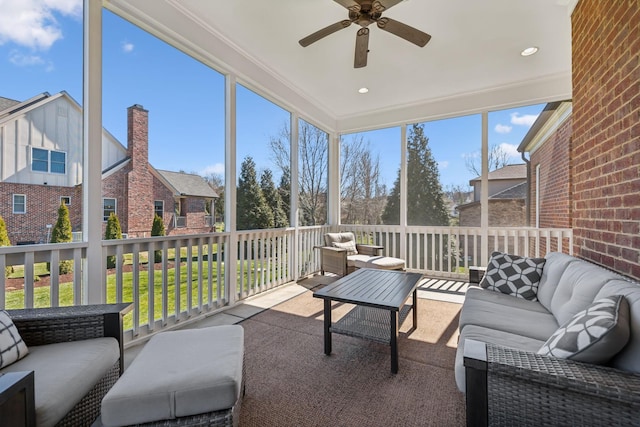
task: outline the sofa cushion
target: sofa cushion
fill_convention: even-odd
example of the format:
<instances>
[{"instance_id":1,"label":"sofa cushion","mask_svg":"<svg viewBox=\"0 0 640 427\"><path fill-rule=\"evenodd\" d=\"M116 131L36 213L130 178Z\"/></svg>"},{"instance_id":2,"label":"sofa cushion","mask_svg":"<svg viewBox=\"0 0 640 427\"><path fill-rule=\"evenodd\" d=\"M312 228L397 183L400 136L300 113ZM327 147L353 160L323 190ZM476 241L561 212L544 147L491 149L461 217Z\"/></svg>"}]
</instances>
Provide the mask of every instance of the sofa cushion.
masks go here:
<instances>
[{"instance_id":1,"label":"sofa cushion","mask_svg":"<svg viewBox=\"0 0 640 427\"><path fill-rule=\"evenodd\" d=\"M354 255L358 254L355 241L351 240L352 241L340 242L332 242L332 246L337 248L344 249L347 251L347 255Z\"/></svg>"},{"instance_id":2,"label":"sofa cushion","mask_svg":"<svg viewBox=\"0 0 640 427\"><path fill-rule=\"evenodd\" d=\"M478 326L492 329L498 332L505 332L519 335L544 342L559 326L554 316L548 312L537 302L525 300L483 289L470 288L467 292L460 315L459 328L463 331L470 325ZM497 298L483 298L486 294Z\"/></svg>"},{"instance_id":3,"label":"sofa cushion","mask_svg":"<svg viewBox=\"0 0 640 427\"><path fill-rule=\"evenodd\" d=\"M65 342L39 346L31 346L29 355L6 368L0 372L35 371L35 394L36 422L39 427L54 426L95 386L114 365L119 359L120 354L118 342L113 338L98 338L78 341Z\"/></svg>"},{"instance_id":4,"label":"sofa cushion","mask_svg":"<svg viewBox=\"0 0 640 427\"><path fill-rule=\"evenodd\" d=\"M351 267L360 268L366 268L367 264L371 257L367 255L359 254L355 254L357 255L353 255L347 256L347 266Z\"/></svg>"},{"instance_id":5,"label":"sofa cushion","mask_svg":"<svg viewBox=\"0 0 640 427\"><path fill-rule=\"evenodd\" d=\"M367 268L383 269L390 270L401 270L405 269L405 260L393 257L381 256L371 256L367 262Z\"/></svg>"},{"instance_id":6,"label":"sofa cushion","mask_svg":"<svg viewBox=\"0 0 640 427\"><path fill-rule=\"evenodd\" d=\"M584 310L578 313L570 320L559 328L545 343L539 350L538 354L590 363L602 364L608 361L625 346L629 338L629 306L624 296L618 295L603 298L596 301Z\"/></svg>"},{"instance_id":7,"label":"sofa cushion","mask_svg":"<svg viewBox=\"0 0 640 427\"><path fill-rule=\"evenodd\" d=\"M480 284L481 287L517 297L533 301L537 300L537 290L545 262L545 258L535 258L523 257L497 252L493 252L489 261L486 272Z\"/></svg>"},{"instance_id":8,"label":"sofa cushion","mask_svg":"<svg viewBox=\"0 0 640 427\"><path fill-rule=\"evenodd\" d=\"M545 341L526 337L521 335L508 333L474 325L469 325L462 330L459 339L455 362L455 377L456 383L460 391L465 392L465 372L463 363L464 349L464 344L466 339L471 339L503 346L532 352L536 352L542 345Z\"/></svg>"},{"instance_id":9,"label":"sofa cushion","mask_svg":"<svg viewBox=\"0 0 640 427\"><path fill-rule=\"evenodd\" d=\"M577 258L563 253L555 252L550 252L545 257L546 261L544 266L539 285L537 295L538 300L547 310L551 312L551 302L561 277L568 265L575 262L584 262Z\"/></svg>"},{"instance_id":10,"label":"sofa cushion","mask_svg":"<svg viewBox=\"0 0 640 427\"><path fill-rule=\"evenodd\" d=\"M617 280L612 280L603 286L596 296L597 299L613 295L624 295L629 305L630 315L630 337L627 344L608 364L615 368L633 372L640 373L640 284L621 279Z\"/></svg>"},{"instance_id":11,"label":"sofa cushion","mask_svg":"<svg viewBox=\"0 0 640 427\"><path fill-rule=\"evenodd\" d=\"M325 246L332 247L334 242L341 243L351 241L355 242L356 241L354 233L350 232L342 232L340 233L326 233L324 236L325 242Z\"/></svg>"},{"instance_id":12,"label":"sofa cushion","mask_svg":"<svg viewBox=\"0 0 640 427\"><path fill-rule=\"evenodd\" d=\"M559 279L558 285L551 301L551 311L556 318L559 324L563 324L569 321L575 315L589 306L593 303L597 294L608 281L620 278L617 274L583 260L579 260L579 262L573 262L568 264Z\"/></svg>"},{"instance_id":13,"label":"sofa cushion","mask_svg":"<svg viewBox=\"0 0 640 427\"><path fill-rule=\"evenodd\" d=\"M0 310L0 369L6 367L24 357L28 354L28 349L13 322L8 314L5 310Z\"/></svg>"},{"instance_id":14,"label":"sofa cushion","mask_svg":"<svg viewBox=\"0 0 640 427\"><path fill-rule=\"evenodd\" d=\"M243 372L244 340L244 329L238 325L226 325L194 329L162 332L151 338L102 401L101 412L102 423L106 426L127 425L171 419L232 408L240 396Z\"/></svg>"}]
</instances>

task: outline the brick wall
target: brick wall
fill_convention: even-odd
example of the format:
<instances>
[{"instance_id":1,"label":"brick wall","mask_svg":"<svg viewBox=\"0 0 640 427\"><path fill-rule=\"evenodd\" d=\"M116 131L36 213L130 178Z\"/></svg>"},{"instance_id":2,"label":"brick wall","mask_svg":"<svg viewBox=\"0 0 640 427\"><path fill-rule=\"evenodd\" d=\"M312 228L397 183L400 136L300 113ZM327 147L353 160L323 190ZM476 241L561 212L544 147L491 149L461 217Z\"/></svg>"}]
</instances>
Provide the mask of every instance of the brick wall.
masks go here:
<instances>
[{"instance_id":1,"label":"brick wall","mask_svg":"<svg viewBox=\"0 0 640 427\"><path fill-rule=\"evenodd\" d=\"M131 167L129 164L102 180L102 198L116 198L116 214L120 223L121 229L123 233L128 233L128 218L127 214L128 210L127 181L127 177ZM102 236L104 236L106 227L106 222L103 222Z\"/></svg>"},{"instance_id":2,"label":"brick wall","mask_svg":"<svg viewBox=\"0 0 640 427\"><path fill-rule=\"evenodd\" d=\"M568 118L544 143L541 147L531 154L530 162L531 166L531 195L530 210L531 226L535 226L536 212L538 210L540 228L571 228L571 217L570 167L570 149L572 128L571 123L571 118ZM536 169L539 164L540 188L540 207L536 206L537 192L536 194L537 182Z\"/></svg>"},{"instance_id":3,"label":"brick wall","mask_svg":"<svg viewBox=\"0 0 640 427\"><path fill-rule=\"evenodd\" d=\"M578 256L640 280L640 19L640 0L613 1L580 0L572 15L573 141L571 149L571 165L573 204L574 253Z\"/></svg>"},{"instance_id":4,"label":"brick wall","mask_svg":"<svg viewBox=\"0 0 640 427\"><path fill-rule=\"evenodd\" d=\"M489 201L489 227L512 227L525 225L526 220L525 215L526 210L524 199L494 199ZM460 226L473 227L481 227L481 203L477 202L466 205L459 209L459 222Z\"/></svg>"},{"instance_id":5,"label":"brick wall","mask_svg":"<svg viewBox=\"0 0 640 427\"><path fill-rule=\"evenodd\" d=\"M148 111L136 104L128 108L127 112L128 124L128 137L127 154L131 159L129 172L127 176L128 200L127 205L128 209L127 232L132 236L150 236L153 219L153 179L148 162Z\"/></svg>"},{"instance_id":6,"label":"brick wall","mask_svg":"<svg viewBox=\"0 0 640 427\"><path fill-rule=\"evenodd\" d=\"M0 187L0 215L5 221L11 244L15 245L20 242L29 242L42 243L47 241L47 224L54 226L58 218L57 211L60 204L60 196L71 197L69 209L71 222L73 231L79 231L81 227L82 201L81 190L77 187L68 187L41 185L6 183L4 181ZM13 194L24 194L26 198L26 214L13 214Z\"/></svg>"}]
</instances>

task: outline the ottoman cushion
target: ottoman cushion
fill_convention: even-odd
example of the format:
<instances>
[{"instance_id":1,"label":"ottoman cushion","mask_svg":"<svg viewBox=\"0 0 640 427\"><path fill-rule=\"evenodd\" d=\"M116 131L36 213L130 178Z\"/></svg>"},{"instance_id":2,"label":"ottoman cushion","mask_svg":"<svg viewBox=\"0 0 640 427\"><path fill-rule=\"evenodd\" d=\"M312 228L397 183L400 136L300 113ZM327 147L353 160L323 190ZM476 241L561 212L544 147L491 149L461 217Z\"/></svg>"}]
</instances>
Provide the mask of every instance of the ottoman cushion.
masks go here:
<instances>
[{"instance_id":1,"label":"ottoman cushion","mask_svg":"<svg viewBox=\"0 0 640 427\"><path fill-rule=\"evenodd\" d=\"M241 393L244 345L244 330L239 324L198 329L162 332L151 338L121 377L102 400L102 422L105 426L126 425L171 419L233 408Z\"/></svg>"},{"instance_id":2,"label":"ottoman cushion","mask_svg":"<svg viewBox=\"0 0 640 427\"><path fill-rule=\"evenodd\" d=\"M405 269L405 261L402 259L392 257L382 256L375 256L368 259L366 267L369 268L373 268L391 270L401 270Z\"/></svg>"}]
</instances>

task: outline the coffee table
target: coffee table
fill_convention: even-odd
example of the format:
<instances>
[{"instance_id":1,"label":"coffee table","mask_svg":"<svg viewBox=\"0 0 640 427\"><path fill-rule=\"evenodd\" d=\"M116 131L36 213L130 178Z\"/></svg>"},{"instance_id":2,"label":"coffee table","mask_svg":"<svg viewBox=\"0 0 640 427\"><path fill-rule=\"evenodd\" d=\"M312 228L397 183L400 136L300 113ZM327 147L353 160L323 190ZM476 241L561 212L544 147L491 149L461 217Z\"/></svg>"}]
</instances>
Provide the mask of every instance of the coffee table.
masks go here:
<instances>
[{"instance_id":1,"label":"coffee table","mask_svg":"<svg viewBox=\"0 0 640 427\"><path fill-rule=\"evenodd\" d=\"M332 333L342 334L370 340L390 345L391 361L391 373L396 374L398 370L398 353L397 342L399 329L411 310L413 314L413 326L417 329L417 286L422 277L420 273L409 273L405 272L374 269L360 269L313 293L313 297L324 299L324 350L326 355L330 355L332 350ZM343 302L357 305L348 313L332 326L331 311L331 301ZM411 295L413 295L412 304L405 304Z\"/></svg>"}]
</instances>

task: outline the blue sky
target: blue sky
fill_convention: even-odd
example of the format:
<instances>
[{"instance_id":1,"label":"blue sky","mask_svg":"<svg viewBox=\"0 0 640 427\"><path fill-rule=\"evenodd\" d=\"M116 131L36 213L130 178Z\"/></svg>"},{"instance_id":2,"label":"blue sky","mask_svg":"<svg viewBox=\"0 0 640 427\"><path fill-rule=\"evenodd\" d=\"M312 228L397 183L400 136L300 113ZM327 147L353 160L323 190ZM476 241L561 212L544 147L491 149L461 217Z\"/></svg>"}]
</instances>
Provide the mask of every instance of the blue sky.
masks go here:
<instances>
[{"instance_id":1,"label":"blue sky","mask_svg":"<svg viewBox=\"0 0 640 427\"><path fill-rule=\"evenodd\" d=\"M222 174L224 170L224 81L223 76L107 11L103 11L103 126L126 146L126 108L134 104L142 104L149 112L149 152L151 163L159 169ZM54 94L64 90L82 104L82 0L0 0L0 96L21 101L43 92ZM425 128L433 154L438 162L443 185L466 185L473 176L465 167L465 158L480 155L480 115L426 123ZM268 145L269 138L277 135L290 118L288 112L244 88L238 88L237 117L238 164L246 155L252 155L259 168L272 167ZM521 163L520 155L515 150L544 105L539 105L489 113L489 145L500 145L511 154L513 163ZM399 127L362 133L374 153L379 155L385 183L391 187L399 166Z\"/></svg>"}]
</instances>

